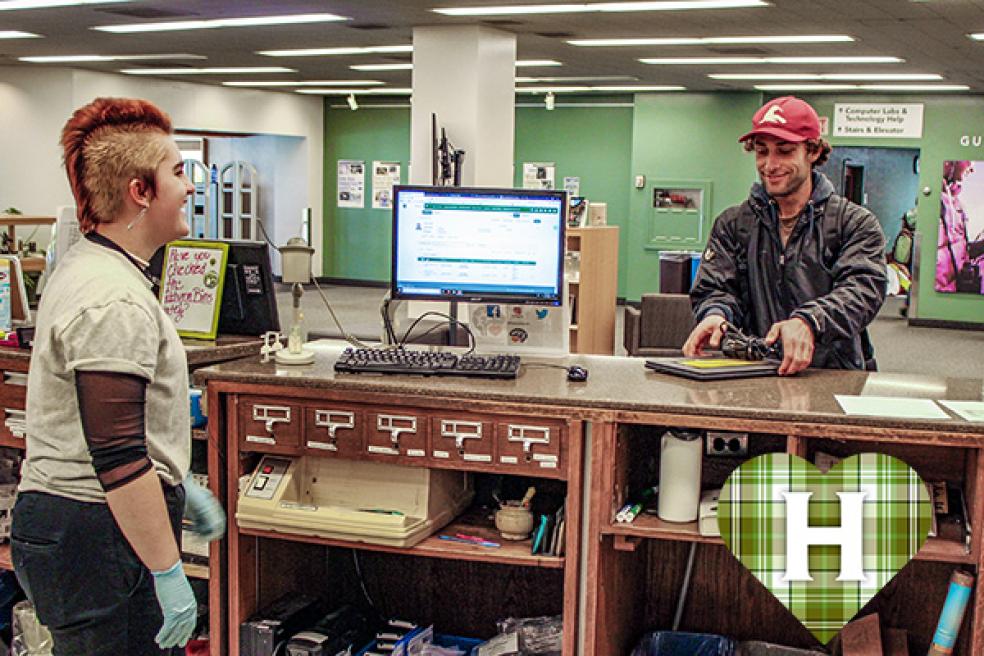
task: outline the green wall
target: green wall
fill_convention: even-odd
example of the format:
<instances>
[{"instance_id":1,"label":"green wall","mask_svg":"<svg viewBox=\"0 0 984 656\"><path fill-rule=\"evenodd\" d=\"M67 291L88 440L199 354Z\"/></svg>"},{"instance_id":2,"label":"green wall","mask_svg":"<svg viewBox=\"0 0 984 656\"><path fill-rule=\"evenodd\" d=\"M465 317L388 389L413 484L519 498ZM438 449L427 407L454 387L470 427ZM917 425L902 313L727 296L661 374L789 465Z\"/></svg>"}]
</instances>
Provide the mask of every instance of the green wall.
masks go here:
<instances>
[{"instance_id":1,"label":"green wall","mask_svg":"<svg viewBox=\"0 0 984 656\"><path fill-rule=\"evenodd\" d=\"M937 293L934 288L936 249L938 236L941 182L943 161L950 159L984 160L984 148L960 145L961 137L965 135L984 135L984 103L981 96L922 95L918 96L886 95L825 95L803 96L815 107L820 115L833 117L834 103L922 103L924 107L923 139L885 139L831 138L832 145L913 147L921 149L919 188L930 187L930 196L919 194L917 231L921 236L921 255L919 266L917 318L953 321L984 323L984 297L978 295Z\"/></svg>"},{"instance_id":2,"label":"green wall","mask_svg":"<svg viewBox=\"0 0 984 656\"><path fill-rule=\"evenodd\" d=\"M645 189L630 189L630 224L622 260L626 283L621 295L630 300L637 300L645 293L658 291L658 251L648 246L649 224L653 217L652 187L660 181L709 181L710 206L704 212L705 243L712 221L721 211L744 200L756 176L753 158L736 141L747 130L751 117L761 104L761 95L748 93L637 94L635 101L631 163L631 176L646 175ZM702 248L698 246L678 246L688 250Z\"/></svg>"},{"instance_id":3,"label":"green wall","mask_svg":"<svg viewBox=\"0 0 984 656\"><path fill-rule=\"evenodd\" d=\"M371 209L372 160L397 161L401 163L401 182L406 183L408 179L407 165L410 158L410 108L348 110L328 107L326 102L325 110L323 272L326 277L368 281L388 281L390 274L391 240L391 210ZM366 208L337 208L337 163L339 159L364 160L366 164Z\"/></svg>"},{"instance_id":4,"label":"green wall","mask_svg":"<svg viewBox=\"0 0 984 656\"><path fill-rule=\"evenodd\" d=\"M518 107L516 113L515 184L520 185L523 161L555 161L558 186L564 176L580 176L582 195L608 204L608 223L620 226L619 295L636 301L644 293L658 290L658 251L647 246L652 218L652 183L659 180L701 180L710 182L710 206L705 213L705 236L716 214L746 198L749 187L756 177L753 158L735 141L750 125L750 117L763 101L761 93L734 93L640 94L634 98L634 107L559 107L550 113L538 107ZM325 157L324 276L367 281L388 281L390 249L390 212L370 209L338 209L335 204L337 159L375 160L390 159L402 162L402 178L406 182L410 147L410 113L408 108L347 110L325 108ZM946 159L984 160L984 148L960 145L962 135L984 136L984 103L980 96L823 95L803 96L823 115L832 116L834 102L924 103L924 131L922 139L830 138L833 145L920 148L921 156L920 188L930 187L930 196L919 196L917 228L922 240L917 318L984 323L984 297L961 294L939 294L933 290L942 163ZM635 175L645 175L648 183L642 191L631 184Z\"/></svg>"},{"instance_id":5,"label":"green wall","mask_svg":"<svg viewBox=\"0 0 984 656\"><path fill-rule=\"evenodd\" d=\"M556 187L563 188L563 177L576 176L580 178L580 194L593 202L605 202L607 206L607 223L620 227L619 296L623 295L626 288L627 269L623 261L630 227L629 214L629 193L631 189L629 152L632 146L632 106L622 107L588 107L582 108L560 107L548 112L543 107L519 107L516 111L515 165L514 186L522 187L522 162L555 162Z\"/></svg>"},{"instance_id":6,"label":"green wall","mask_svg":"<svg viewBox=\"0 0 984 656\"><path fill-rule=\"evenodd\" d=\"M337 209L337 159L365 160L370 167L372 160L391 159L402 163L401 175L404 182L408 179L406 167L410 157L410 108L348 110L329 107L325 106L325 160L324 273L326 277L371 281L388 281L390 273L391 217L389 210ZM564 175L581 177L581 194L592 200L608 203L608 223L622 227L623 239L628 225L629 153L631 148L632 108L628 107L559 107L549 112L541 107L520 107L516 109L515 163L515 186L521 186L522 164L527 161L547 161L556 163L556 184L561 187ZM367 170L367 204L372 171ZM631 100L623 99L620 103L631 104ZM624 276L624 267L620 267L620 275Z\"/></svg>"}]
</instances>

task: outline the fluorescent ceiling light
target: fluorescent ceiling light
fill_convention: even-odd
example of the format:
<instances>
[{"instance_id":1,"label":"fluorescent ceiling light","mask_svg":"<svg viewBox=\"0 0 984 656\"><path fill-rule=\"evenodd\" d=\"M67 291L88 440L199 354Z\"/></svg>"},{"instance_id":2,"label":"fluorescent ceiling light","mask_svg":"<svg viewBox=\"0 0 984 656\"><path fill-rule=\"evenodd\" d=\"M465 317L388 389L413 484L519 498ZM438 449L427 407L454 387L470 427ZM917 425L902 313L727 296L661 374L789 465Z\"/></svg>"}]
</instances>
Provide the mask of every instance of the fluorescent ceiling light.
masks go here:
<instances>
[{"instance_id":1,"label":"fluorescent ceiling light","mask_svg":"<svg viewBox=\"0 0 984 656\"><path fill-rule=\"evenodd\" d=\"M40 9L54 7L62 7L103 4L112 4L132 1L130 0L6 0L0 3L0 11L32 9Z\"/></svg>"},{"instance_id":2,"label":"fluorescent ceiling light","mask_svg":"<svg viewBox=\"0 0 984 656\"><path fill-rule=\"evenodd\" d=\"M791 44L814 43L833 43L854 42L853 36L845 35L788 35L784 36L737 36L715 37L676 37L642 38L588 39L566 41L572 45L594 47L617 46L650 46L673 45L712 45L735 44Z\"/></svg>"},{"instance_id":3,"label":"fluorescent ceiling light","mask_svg":"<svg viewBox=\"0 0 984 656\"><path fill-rule=\"evenodd\" d=\"M326 88L324 89L299 89L295 92L300 94L321 95L349 95L353 94L372 95L408 95L412 94L412 88L384 88L362 89L354 89L350 88L344 89L331 88L331 89Z\"/></svg>"},{"instance_id":4,"label":"fluorescent ceiling light","mask_svg":"<svg viewBox=\"0 0 984 656\"><path fill-rule=\"evenodd\" d=\"M966 35L970 38L974 40L978 40L979 41L984 40L984 33L973 33Z\"/></svg>"},{"instance_id":5,"label":"fluorescent ceiling light","mask_svg":"<svg viewBox=\"0 0 984 656\"><path fill-rule=\"evenodd\" d=\"M500 16L507 15L609 12L664 11L726 9L770 6L770 3L760 0L689 0L665 1L629 2L609 2L568 4L483 6L435 8L434 12L451 16Z\"/></svg>"},{"instance_id":6,"label":"fluorescent ceiling light","mask_svg":"<svg viewBox=\"0 0 984 656\"><path fill-rule=\"evenodd\" d=\"M335 86L368 86L383 85L385 82L374 80L307 80L289 81L285 80L277 81L273 81L252 80L250 81L228 81L221 83L226 86L241 87L291 87L322 86L326 87Z\"/></svg>"},{"instance_id":7,"label":"fluorescent ceiling light","mask_svg":"<svg viewBox=\"0 0 984 656\"><path fill-rule=\"evenodd\" d=\"M36 38L40 38L40 35L28 32L13 30L7 30L5 31L0 31L0 39L17 39Z\"/></svg>"},{"instance_id":8,"label":"fluorescent ceiling light","mask_svg":"<svg viewBox=\"0 0 984 656\"><path fill-rule=\"evenodd\" d=\"M823 80L846 81L905 81L928 80L942 80L943 76L939 74L850 73L832 73L826 74L804 73L742 73L736 74L714 73L707 76L712 79L721 80Z\"/></svg>"},{"instance_id":9,"label":"fluorescent ceiling light","mask_svg":"<svg viewBox=\"0 0 984 656\"><path fill-rule=\"evenodd\" d=\"M552 83L575 82L596 82L635 81L639 79L635 76L619 75L614 75L610 76L580 76L558 77L515 77L515 83Z\"/></svg>"},{"instance_id":10,"label":"fluorescent ceiling light","mask_svg":"<svg viewBox=\"0 0 984 656\"><path fill-rule=\"evenodd\" d=\"M413 63L395 63L391 64L374 64L352 65L348 68L355 70L369 72L388 71L413 70Z\"/></svg>"},{"instance_id":11,"label":"fluorescent ceiling light","mask_svg":"<svg viewBox=\"0 0 984 656\"><path fill-rule=\"evenodd\" d=\"M19 61L38 63L67 63L121 61L156 60L206 60L205 56L183 53L175 53L171 54L116 55L69 55L47 56L33 56L19 57Z\"/></svg>"},{"instance_id":12,"label":"fluorescent ceiling light","mask_svg":"<svg viewBox=\"0 0 984 656\"><path fill-rule=\"evenodd\" d=\"M875 91L964 91L969 90L969 86L963 85L919 85L859 84L767 84L765 85L755 85L755 89L763 91L837 91L852 90Z\"/></svg>"},{"instance_id":13,"label":"fluorescent ceiling light","mask_svg":"<svg viewBox=\"0 0 984 656\"><path fill-rule=\"evenodd\" d=\"M237 27L245 27L344 21L348 18L328 13L311 14L277 15L198 20L140 23L105 25L92 27L93 30L115 33L135 33L192 30Z\"/></svg>"},{"instance_id":14,"label":"fluorescent ceiling light","mask_svg":"<svg viewBox=\"0 0 984 656\"><path fill-rule=\"evenodd\" d=\"M277 50L257 51L257 54L275 57L308 56L358 55L366 54L408 53L413 51L413 45L397 45L393 46L344 47Z\"/></svg>"},{"instance_id":15,"label":"fluorescent ceiling light","mask_svg":"<svg viewBox=\"0 0 984 656\"><path fill-rule=\"evenodd\" d=\"M527 67L551 67L562 66L561 62L555 60L543 59L533 59L529 60L516 60L515 66L520 68Z\"/></svg>"},{"instance_id":16,"label":"fluorescent ceiling light","mask_svg":"<svg viewBox=\"0 0 984 656\"><path fill-rule=\"evenodd\" d=\"M682 86L677 86L663 85L659 86L651 85L637 85L635 86L565 86L543 87L518 87L515 89L516 93L566 93L589 92L650 92L673 91L683 91L687 89Z\"/></svg>"},{"instance_id":17,"label":"fluorescent ceiling light","mask_svg":"<svg viewBox=\"0 0 984 656\"><path fill-rule=\"evenodd\" d=\"M643 58L638 60L642 63L656 65L713 65L756 64L866 64L889 63L904 63L903 59L895 57L879 56L830 56L828 57L701 57L679 58Z\"/></svg>"},{"instance_id":18,"label":"fluorescent ceiling light","mask_svg":"<svg viewBox=\"0 0 984 656\"><path fill-rule=\"evenodd\" d=\"M280 73L296 73L296 69L281 67L213 67L209 68L154 68L120 69L121 73L133 75L202 75Z\"/></svg>"}]
</instances>

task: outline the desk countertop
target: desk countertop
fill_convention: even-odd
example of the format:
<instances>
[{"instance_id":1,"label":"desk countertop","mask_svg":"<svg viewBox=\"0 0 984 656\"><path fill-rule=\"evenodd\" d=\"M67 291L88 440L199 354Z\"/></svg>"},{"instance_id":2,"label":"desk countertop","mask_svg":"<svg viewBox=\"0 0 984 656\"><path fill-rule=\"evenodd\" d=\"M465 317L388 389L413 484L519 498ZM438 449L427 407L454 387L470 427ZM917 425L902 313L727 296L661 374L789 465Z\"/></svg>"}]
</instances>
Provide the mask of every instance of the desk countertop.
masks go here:
<instances>
[{"instance_id":1,"label":"desk countertop","mask_svg":"<svg viewBox=\"0 0 984 656\"><path fill-rule=\"evenodd\" d=\"M516 380L498 380L421 376L348 374L334 373L333 364L344 345L315 343L316 361L311 365L287 366L260 362L258 357L221 363L195 372L196 384L217 381L352 391L422 397L541 405L597 411L668 413L763 420L813 422L832 424L984 434L984 422L971 422L955 417L945 420L852 416L844 414L834 395L884 396L944 400L981 401L984 396L984 381L977 378L952 378L852 371L811 370L790 378L773 377L711 382L697 382L649 371L641 358L584 355L554 358L523 356L523 365ZM590 374L587 382L568 382L564 370L531 366L539 363L585 366Z\"/></svg>"},{"instance_id":2,"label":"desk countertop","mask_svg":"<svg viewBox=\"0 0 984 656\"><path fill-rule=\"evenodd\" d=\"M215 340L204 340L182 339L185 348L189 366L199 366L241 358L259 353L261 341L258 337L246 336L221 335ZM31 350L0 347L0 360L20 362L30 362Z\"/></svg>"}]
</instances>

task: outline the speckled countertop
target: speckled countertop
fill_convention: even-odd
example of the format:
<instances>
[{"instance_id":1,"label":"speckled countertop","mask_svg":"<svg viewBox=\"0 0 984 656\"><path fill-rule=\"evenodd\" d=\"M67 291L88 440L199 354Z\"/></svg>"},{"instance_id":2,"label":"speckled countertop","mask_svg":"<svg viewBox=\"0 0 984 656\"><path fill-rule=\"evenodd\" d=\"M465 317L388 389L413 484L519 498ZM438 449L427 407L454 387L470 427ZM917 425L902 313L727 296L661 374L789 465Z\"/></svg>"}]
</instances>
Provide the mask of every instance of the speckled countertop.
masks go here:
<instances>
[{"instance_id":1,"label":"speckled countertop","mask_svg":"<svg viewBox=\"0 0 984 656\"><path fill-rule=\"evenodd\" d=\"M772 377L710 382L697 382L647 371L641 358L578 355L562 358L523 356L523 365L516 380L500 380L392 375L336 374L332 366L344 344L315 342L316 361L311 365L285 366L260 362L258 357L217 364L194 372L196 385L211 380L338 390L345 390L448 399L538 404L567 408L684 414L782 421L804 421L837 424L984 434L984 422L968 422L953 415L947 420L852 416L844 415L834 395L862 395L947 400L981 401L984 396L984 381L976 379L822 370L808 371L791 378ZM537 367L545 363L560 365L578 364L590 370L587 382L569 382L561 369Z\"/></svg>"},{"instance_id":2,"label":"speckled countertop","mask_svg":"<svg viewBox=\"0 0 984 656\"><path fill-rule=\"evenodd\" d=\"M261 342L260 338L249 336L229 336L221 335L214 340L183 339L189 366L197 366L241 358L259 353ZM0 360L29 363L32 350L0 347Z\"/></svg>"}]
</instances>

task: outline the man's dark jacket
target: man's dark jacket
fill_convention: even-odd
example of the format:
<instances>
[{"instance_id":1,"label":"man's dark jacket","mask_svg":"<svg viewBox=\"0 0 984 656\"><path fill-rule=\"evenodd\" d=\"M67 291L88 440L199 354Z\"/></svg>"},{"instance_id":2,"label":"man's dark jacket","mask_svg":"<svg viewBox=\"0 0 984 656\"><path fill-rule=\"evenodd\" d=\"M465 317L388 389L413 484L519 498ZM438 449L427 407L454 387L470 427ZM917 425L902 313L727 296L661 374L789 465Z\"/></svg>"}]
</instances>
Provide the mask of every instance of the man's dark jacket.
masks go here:
<instances>
[{"instance_id":1,"label":"man's dark jacket","mask_svg":"<svg viewBox=\"0 0 984 656\"><path fill-rule=\"evenodd\" d=\"M750 198L742 204L725 210L716 220L690 296L698 322L710 314L720 314L747 333L764 337L775 322L795 317L804 318L813 331L816 346L811 366L844 369L864 369L867 354L862 349L861 333L875 317L885 298L887 282L884 235L876 218L870 211L839 196L832 204L834 187L824 175L814 171L812 195L783 249L779 233L778 207L759 182L753 185Z\"/></svg>"}]
</instances>

